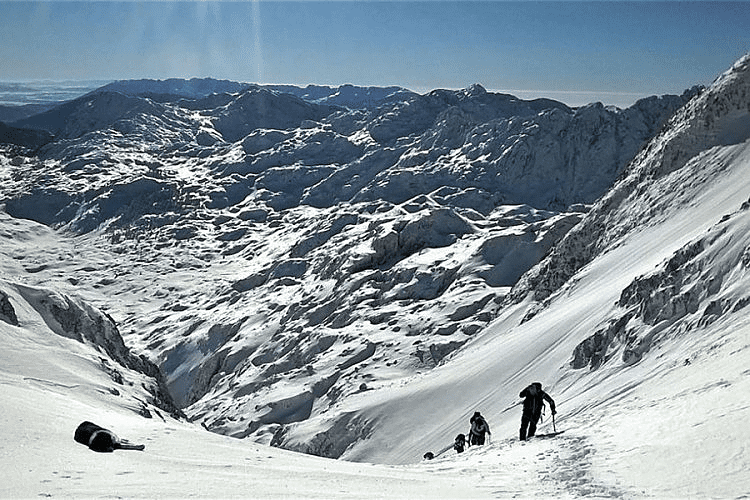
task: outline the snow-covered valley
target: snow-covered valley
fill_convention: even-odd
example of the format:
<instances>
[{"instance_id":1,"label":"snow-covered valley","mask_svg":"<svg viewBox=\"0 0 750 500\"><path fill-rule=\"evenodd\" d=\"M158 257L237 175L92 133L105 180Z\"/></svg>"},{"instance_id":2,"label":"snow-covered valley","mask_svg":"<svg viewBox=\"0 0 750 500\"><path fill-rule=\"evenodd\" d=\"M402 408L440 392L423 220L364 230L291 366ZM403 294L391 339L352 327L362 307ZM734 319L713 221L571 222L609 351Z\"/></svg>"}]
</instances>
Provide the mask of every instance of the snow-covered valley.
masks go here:
<instances>
[{"instance_id":1,"label":"snow-covered valley","mask_svg":"<svg viewBox=\"0 0 750 500\"><path fill-rule=\"evenodd\" d=\"M156 82L123 82L10 125L52 134L47 144L6 145L0 160L3 211L0 215L0 333L2 340L3 464L15 472L0 492L4 496L398 497L675 497L739 498L750 493L746 394L750 385L750 329L746 313L750 209L750 60L745 57L707 89L643 100L625 110L594 105L573 109L551 100L523 101L475 87L418 95L399 89L323 89L219 88L218 80L155 88ZM518 443L518 391L538 379L557 402L557 437ZM146 444L146 451L96 455L71 440L76 424L89 418ZM457 455L451 449L425 462L423 453L444 451L477 410L486 416L492 429L491 444ZM47 447L58 461L39 461Z\"/></svg>"}]
</instances>

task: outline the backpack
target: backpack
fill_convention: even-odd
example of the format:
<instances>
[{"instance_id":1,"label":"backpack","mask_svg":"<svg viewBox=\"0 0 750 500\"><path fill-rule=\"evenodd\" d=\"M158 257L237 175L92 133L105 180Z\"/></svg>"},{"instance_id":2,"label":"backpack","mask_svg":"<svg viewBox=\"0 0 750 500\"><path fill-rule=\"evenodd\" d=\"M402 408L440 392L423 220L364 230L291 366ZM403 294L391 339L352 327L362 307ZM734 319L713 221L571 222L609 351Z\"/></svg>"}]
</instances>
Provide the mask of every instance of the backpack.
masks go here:
<instances>
[{"instance_id":1,"label":"backpack","mask_svg":"<svg viewBox=\"0 0 750 500\"><path fill-rule=\"evenodd\" d=\"M487 430L487 426L486 422L482 416L472 417L471 422L472 426L470 432L476 435L480 435L484 434Z\"/></svg>"},{"instance_id":2,"label":"backpack","mask_svg":"<svg viewBox=\"0 0 750 500\"><path fill-rule=\"evenodd\" d=\"M458 434L455 440L455 442L453 448L459 453L463 452L465 448L466 443L466 439L464 434Z\"/></svg>"},{"instance_id":3,"label":"backpack","mask_svg":"<svg viewBox=\"0 0 750 500\"><path fill-rule=\"evenodd\" d=\"M145 449L145 445L141 444L134 444L126 440L120 438L111 431L89 421L83 421L77 428L74 434L74 440L77 442L87 446L92 450L98 452L112 452L117 449L128 450L137 450L141 451Z\"/></svg>"},{"instance_id":4,"label":"backpack","mask_svg":"<svg viewBox=\"0 0 750 500\"><path fill-rule=\"evenodd\" d=\"M111 452L120 447L120 443L118 437L110 431L89 421L83 421L77 428L74 435L74 440L89 447L91 450L99 452Z\"/></svg>"}]
</instances>

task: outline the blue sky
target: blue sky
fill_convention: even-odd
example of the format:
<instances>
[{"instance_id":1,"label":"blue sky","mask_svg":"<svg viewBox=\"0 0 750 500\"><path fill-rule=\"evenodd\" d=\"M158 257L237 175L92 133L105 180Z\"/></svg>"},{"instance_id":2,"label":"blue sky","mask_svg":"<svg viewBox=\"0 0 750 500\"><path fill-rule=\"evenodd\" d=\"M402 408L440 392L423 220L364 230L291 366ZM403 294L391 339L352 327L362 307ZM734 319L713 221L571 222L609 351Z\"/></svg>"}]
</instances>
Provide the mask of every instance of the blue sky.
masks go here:
<instances>
[{"instance_id":1,"label":"blue sky","mask_svg":"<svg viewBox=\"0 0 750 500\"><path fill-rule=\"evenodd\" d=\"M625 106L646 95L678 93L695 84L707 84L750 49L750 2L643 2L369 1L264 1L228 2L71 2L0 2L0 81L129 78L211 77L258 83L400 85L422 93L437 88L462 88L478 82L490 90L509 92L524 98L547 96L575 105L596 101Z\"/></svg>"}]
</instances>

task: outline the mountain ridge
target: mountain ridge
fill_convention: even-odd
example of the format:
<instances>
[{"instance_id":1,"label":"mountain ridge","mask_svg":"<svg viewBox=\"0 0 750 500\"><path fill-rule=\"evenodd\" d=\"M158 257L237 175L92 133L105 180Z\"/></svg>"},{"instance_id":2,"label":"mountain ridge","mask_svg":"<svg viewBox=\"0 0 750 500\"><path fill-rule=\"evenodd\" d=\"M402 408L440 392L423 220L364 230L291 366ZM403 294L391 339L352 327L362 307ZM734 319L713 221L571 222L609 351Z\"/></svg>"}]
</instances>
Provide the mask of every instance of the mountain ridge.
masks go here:
<instances>
[{"instance_id":1,"label":"mountain ridge","mask_svg":"<svg viewBox=\"0 0 750 500\"><path fill-rule=\"evenodd\" d=\"M748 75L749 56L745 56L719 77L710 88L677 112L659 135L636 158L633 163L634 167L624 172L623 176L607 195L601 199L578 228L561 241L559 246L535 272L528 275L513 293L519 301L527 291L533 287L536 299L544 299L561 286L568 277L588 262L598 252L582 253L582 249L595 249L591 240L595 240L600 248L606 248L607 232L615 235L633 228L613 228L606 219L615 217L620 206L626 204L630 197L637 195L635 191L640 183L647 179L657 180L683 167L688 160L702 151L715 146L737 144L747 139L748 131L727 141L727 121L737 120L750 104L748 100L750 79ZM652 207L651 212L638 219L640 225L659 214ZM564 252L574 256L571 264L564 262ZM544 273L549 273L551 284L544 284ZM667 157L665 161L659 161L654 158ZM748 130L747 126L740 126L739 130ZM552 273L550 269L565 270ZM575 241L581 237L589 240ZM560 278L552 278L553 274Z\"/></svg>"}]
</instances>

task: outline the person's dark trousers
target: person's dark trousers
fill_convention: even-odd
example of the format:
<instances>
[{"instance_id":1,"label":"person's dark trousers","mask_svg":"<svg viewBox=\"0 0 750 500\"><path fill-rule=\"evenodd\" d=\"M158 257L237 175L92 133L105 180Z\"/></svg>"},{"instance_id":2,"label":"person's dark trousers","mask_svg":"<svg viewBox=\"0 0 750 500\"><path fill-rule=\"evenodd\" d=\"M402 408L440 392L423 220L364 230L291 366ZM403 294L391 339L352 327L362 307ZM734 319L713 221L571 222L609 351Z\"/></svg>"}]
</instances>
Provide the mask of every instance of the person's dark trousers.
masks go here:
<instances>
[{"instance_id":1,"label":"person's dark trousers","mask_svg":"<svg viewBox=\"0 0 750 500\"><path fill-rule=\"evenodd\" d=\"M521 425L520 430L520 434L519 436L522 441L526 440L527 434L527 429L529 425L530 421L530 415L528 415L525 411L522 415Z\"/></svg>"},{"instance_id":2,"label":"person's dark trousers","mask_svg":"<svg viewBox=\"0 0 750 500\"><path fill-rule=\"evenodd\" d=\"M531 437L535 435L538 421L539 421L540 416L534 415L529 422L528 435L527 437Z\"/></svg>"},{"instance_id":3,"label":"person's dark trousers","mask_svg":"<svg viewBox=\"0 0 750 500\"><path fill-rule=\"evenodd\" d=\"M471 444L474 445L484 445L485 440L484 435L479 435L471 433L470 436Z\"/></svg>"},{"instance_id":4,"label":"person's dark trousers","mask_svg":"<svg viewBox=\"0 0 750 500\"><path fill-rule=\"evenodd\" d=\"M535 435L537 424L539 420L541 415L532 415L526 412L523 412L522 417L520 432L519 436L521 440L526 440L527 437L531 437Z\"/></svg>"}]
</instances>

